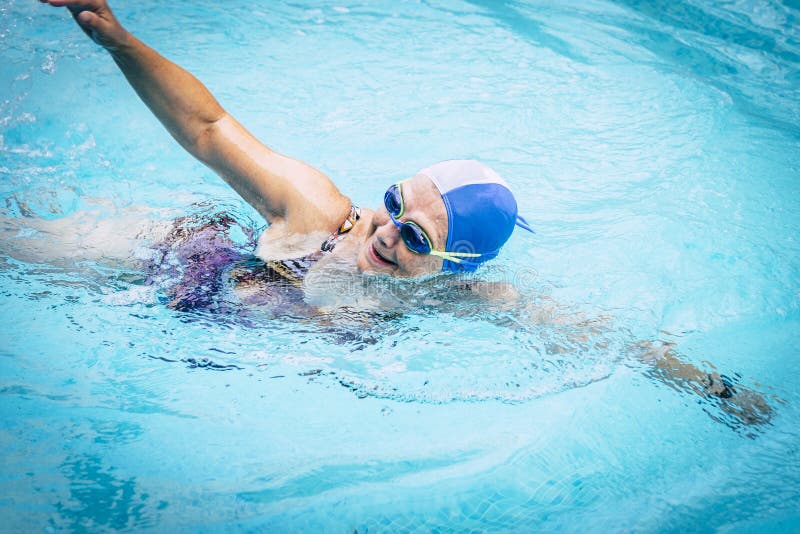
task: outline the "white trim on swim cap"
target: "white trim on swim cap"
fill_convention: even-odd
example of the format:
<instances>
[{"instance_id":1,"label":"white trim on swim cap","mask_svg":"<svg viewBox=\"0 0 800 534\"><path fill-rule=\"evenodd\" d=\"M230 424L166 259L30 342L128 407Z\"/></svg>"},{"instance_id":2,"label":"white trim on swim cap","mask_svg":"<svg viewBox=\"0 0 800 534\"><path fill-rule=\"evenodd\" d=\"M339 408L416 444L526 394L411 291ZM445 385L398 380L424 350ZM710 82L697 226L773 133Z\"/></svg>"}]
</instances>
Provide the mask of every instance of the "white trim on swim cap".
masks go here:
<instances>
[{"instance_id":1,"label":"white trim on swim cap","mask_svg":"<svg viewBox=\"0 0 800 534\"><path fill-rule=\"evenodd\" d=\"M508 184L491 168L476 160L447 160L422 169L416 173L429 177L434 183L442 196L453 190L462 186L476 184L500 184L509 189Z\"/></svg>"}]
</instances>

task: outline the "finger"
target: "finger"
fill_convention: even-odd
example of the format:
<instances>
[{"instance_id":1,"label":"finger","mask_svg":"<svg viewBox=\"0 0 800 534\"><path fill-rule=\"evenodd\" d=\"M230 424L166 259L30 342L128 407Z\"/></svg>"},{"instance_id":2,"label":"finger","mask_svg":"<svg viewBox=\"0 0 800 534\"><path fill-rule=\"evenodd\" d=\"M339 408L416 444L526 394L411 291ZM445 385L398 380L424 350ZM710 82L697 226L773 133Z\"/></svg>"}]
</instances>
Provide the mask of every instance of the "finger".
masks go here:
<instances>
[{"instance_id":1,"label":"finger","mask_svg":"<svg viewBox=\"0 0 800 534\"><path fill-rule=\"evenodd\" d=\"M68 7L82 9L90 9L95 10L103 6L103 0L44 0L52 6L61 7Z\"/></svg>"},{"instance_id":2,"label":"finger","mask_svg":"<svg viewBox=\"0 0 800 534\"><path fill-rule=\"evenodd\" d=\"M96 14L90 11L83 11L76 14L76 19L82 27L91 29L95 29L101 21L101 18Z\"/></svg>"},{"instance_id":3,"label":"finger","mask_svg":"<svg viewBox=\"0 0 800 534\"><path fill-rule=\"evenodd\" d=\"M96 44L105 45L101 37L107 30L108 23L102 17L91 11L84 11L72 14L80 27Z\"/></svg>"}]
</instances>

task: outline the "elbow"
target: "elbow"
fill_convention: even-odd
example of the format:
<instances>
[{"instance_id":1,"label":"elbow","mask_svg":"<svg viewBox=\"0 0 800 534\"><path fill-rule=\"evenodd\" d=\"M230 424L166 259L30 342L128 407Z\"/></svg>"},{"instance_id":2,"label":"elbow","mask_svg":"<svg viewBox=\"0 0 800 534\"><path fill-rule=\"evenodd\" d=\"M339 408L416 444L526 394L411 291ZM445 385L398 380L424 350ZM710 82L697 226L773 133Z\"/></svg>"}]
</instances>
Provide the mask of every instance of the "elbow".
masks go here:
<instances>
[{"instance_id":1,"label":"elbow","mask_svg":"<svg viewBox=\"0 0 800 534\"><path fill-rule=\"evenodd\" d=\"M195 129L190 136L181 142L185 149L202 162L207 164L212 161L217 147L220 133L220 123L227 116L224 114L217 119L204 122Z\"/></svg>"},{"instance_id":2,"label":"elbow","mask_svg":"<svg viewBox=\"0 0 800 534\"><path fill-rule=\"evenodd\" d=\"M209 123L198 130L192 138L186 140L185 144L181 143L187 151L203 163L209 163L213 150L215 131L215 123Z\"/></svg>"}]
</instances>

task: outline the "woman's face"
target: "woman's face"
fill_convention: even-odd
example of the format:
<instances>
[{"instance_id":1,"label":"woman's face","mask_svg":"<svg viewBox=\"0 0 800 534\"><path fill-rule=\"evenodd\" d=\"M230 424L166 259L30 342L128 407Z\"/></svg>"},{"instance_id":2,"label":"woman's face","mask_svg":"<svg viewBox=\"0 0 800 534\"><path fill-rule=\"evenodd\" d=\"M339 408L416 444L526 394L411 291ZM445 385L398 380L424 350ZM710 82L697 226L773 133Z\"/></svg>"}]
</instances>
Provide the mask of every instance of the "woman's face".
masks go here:
<instances>
[{"instance_id":1,"label":"woman's face","mask_svg":"<svg viewBox=\"0 0 800 534\"><path fill-rule=\"evenodd\" d=\"M387 274L400 277L413 277L442 271L443 259L433 255L423 255L412 252L401 239L399 228L393 223L384 205L375 212L372 221L372 228L364 242L357 258L357 266L360 272ZM423 229L430 239L434 249L444 250L447 237L448 225L447 214L444 203L436 187L427 176L418 175L402 182L401 187L405 210L400 218L401 222L413 221Z\"/></svg>"}]
</instances>

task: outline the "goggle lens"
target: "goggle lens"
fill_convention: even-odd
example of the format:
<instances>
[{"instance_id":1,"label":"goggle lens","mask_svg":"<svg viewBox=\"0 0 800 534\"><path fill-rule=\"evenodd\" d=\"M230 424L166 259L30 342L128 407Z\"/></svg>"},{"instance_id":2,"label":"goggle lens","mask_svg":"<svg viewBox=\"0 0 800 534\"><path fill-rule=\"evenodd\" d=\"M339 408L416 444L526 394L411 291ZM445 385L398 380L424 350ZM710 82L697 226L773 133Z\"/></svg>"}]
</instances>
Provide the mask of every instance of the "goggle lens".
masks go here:
<instances>
[{"instance_id":1,"label":"goggle lens","mask_svg":"<svg viewBox=\"0 0 800 534\"><path fill-rule=\"evenodd\" d=\"M402 216L404 211L404 205L401 191L399 185L395 184L390 187L386 192L384 198L384 203L387 210L394 218L398 218Z\"/></svg>"},{"instance_id":2,"label":"goggle lens","mask_svg":"<svg viewBox=\"0 0 800 534\"><path fill-rule=\"evenodd\" d=\"M406 246L413 252L420 254L429 254L432 248L429 239L423 230L414 222L401 223L400 230L400 235Z\"/></svg>"}]
</instances>

